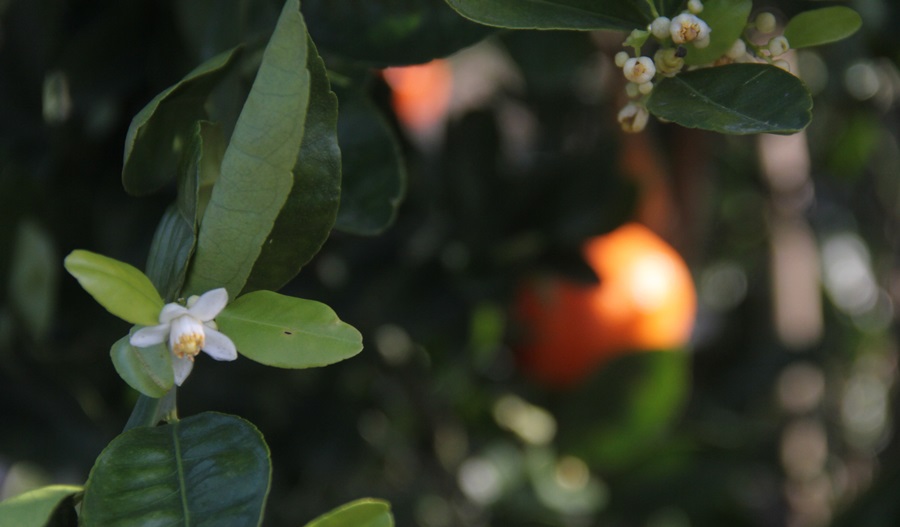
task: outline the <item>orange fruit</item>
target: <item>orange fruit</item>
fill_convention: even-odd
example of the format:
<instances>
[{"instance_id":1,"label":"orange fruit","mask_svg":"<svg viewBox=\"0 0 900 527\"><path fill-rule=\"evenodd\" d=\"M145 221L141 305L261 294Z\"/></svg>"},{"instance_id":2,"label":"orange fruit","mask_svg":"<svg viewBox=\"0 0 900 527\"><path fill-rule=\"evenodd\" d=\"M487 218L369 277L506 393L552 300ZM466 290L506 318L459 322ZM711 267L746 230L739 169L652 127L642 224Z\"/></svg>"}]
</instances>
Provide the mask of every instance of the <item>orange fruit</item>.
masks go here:
<instances>
[{"instance_id":1,"label":"orange fruit","mask_svg":"<svg viewBox=\"0 0 900 527\"><path fill-rule=\"evenodd\" d=\"M452 71L448 61L441 59L419 65L386 68L382 73L385 80L392 89L392 105L400 122L409 129L418 132L427 131L442 122L448 110L452 87Z\"/></svg>"},{"instance_id":2,"label":"orange fruit","mask_svg":"<svg viewBox=\"0 0 900 527\"><path fill-rule=\"evenodd\" d=\"M696 292L688 267L679 254L669 245L646 227L636 223L628 223L607 234L587 240L583 248L584 260L596 273L600 284L587 285L560 278L546 278L528 282L520 288L516 301L517 317L524 327L523 341L519 351L522 368L538 381L551 386L566 387L582 381L609 359L633 351L683 348L690 338L696 313Z\"/></svg>"}]
</instances>

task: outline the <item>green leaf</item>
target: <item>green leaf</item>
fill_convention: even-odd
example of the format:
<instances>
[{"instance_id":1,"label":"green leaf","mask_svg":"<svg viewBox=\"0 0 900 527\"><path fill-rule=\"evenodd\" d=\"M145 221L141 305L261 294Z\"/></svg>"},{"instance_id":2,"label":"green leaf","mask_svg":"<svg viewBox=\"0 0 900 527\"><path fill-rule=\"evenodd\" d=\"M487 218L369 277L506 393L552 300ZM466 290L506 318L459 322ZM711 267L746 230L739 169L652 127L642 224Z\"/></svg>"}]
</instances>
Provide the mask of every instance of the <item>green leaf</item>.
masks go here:
<instances>
[{"instance_id":1,"label":"green leaf","mask_svg":"<svg viewBox=\"0 0 900 527\"><path fill-rule=\"evenodd\" d=\"M775 133L786 134L798 132L807 126L811 119L812 99L804 84L796 77L776 67L762 64L734 64L697 70L662 80L653 90L647 104L648 110L658 117L691 128L697 128L731 134Z\"/></svg>"},{"instance_id":2,"label":"green leaf","mask_svg":"<svg viewBox=\"0 0 900 527\"><path fill-rule=\"evenodd\" d=\"M558 29L581 30L614 29L619 30L645 29L652 17L644 1L632 0L445 0L449 5L463 16L476 22L490 26L517 29Z\"/></svg>"},{"instance_id":3,"label":"green leaf","mask_svg":"<svg viewBox=\"0 0 900 527\"><path fill-rule=\"evenodd\" d=\"M299 156L293 169L293 187L258 257L244 291L262 289L277 290L298 274L300 270L319 250L329 235L337 216L341 198L341 153L337 136L338 102L335 94L331 92L324 64L312 41L308 40L308 55L307 64L310 76L310 99L306 115L305 130Z\"/></svg>"},{"instance_id":4,"label":"green leaf","mask_svg":"<svg viewBox=\"0 0 900 527\"><path fill-rule=\"evenodd\" d=\"M222 160L221 173L216 183L201 222L197 247L186 285L186 294L198 294L217 287L225 287L233 299L242 290L288 196L294 181L293 170L301 148L310 93L310 76L306 66L308 53L306 28L300 14L298 0L287 0L263 56L262 62Z\"/></svg>"},{"instance_id":5,"label":"green leaf","mask_svg":"<svg viewBox=\"0 0 900 527\"><path fill-rule=\"evenodd\" d=\"M712 28L716 29L710 33L710 42L708 46L701 49L692 45L686 46L687 54L684 59L686 64L691 65L709 64L715 61L727 52L744 31L752 8L752 0L704 0L703 9L699 16Z\"/></svg>"},{"instance_id":6,"label":"green leaf","mask_svg":"<svg viewBox=\"0 0 900 527\"><path fill-rule=\"evenodd\" d=\"M384 231L393 221L406 189L406 171L399 145L393 130L365 93L358 89L346 88L338 90L341 110L339 116L338 131L343 157L343 174L341 204L335 228L347 232L363 235L373 235Z\"/></svg>"},{"instance_id":7,"label":"green leaf","mask_svg":"<svg viewBox=\"0 0 900 527\"><path fill-rule=\"evenodd\" d=\"M70 499L76 494L82 491L82 487L67 485L52 485L30 491L6 500L0 503L0 527L44 527L60 513L59 508L67 506L72 507Z\"/></svg>"},{"instance_id":8,"label":"green leaf","mask_svg":"<svg viewBox=\"0 0 900 527\"><path fill-rule=\"evenodd\" d=\"M130 323L147 326L158 324L159 314L163 306L163 300L147 276L131 265L85 250L75 250L66 257L64 263L66 269L92 297L112 314Z\"/></svg>"},{"instance_id":9,"label":"green leaf","mask_svg":"<svg viewBox=\"0 0 900 527\"><path fill-rule=\"evenodd\" d=\"M790 20L785 28L784 34L792 48L802 48L826 44L844 39L852 35L861 27L862 23L860 15L852 9L844 6L832 6L803 12L797 15Z\"/></svg>"},{"instance_id":10,"label":"green leaf","mask_svg":"<svg viewBox=\"0 0 900 527\"><path fill-rule=\"evenodd\" d=\"M186 276L188 265L196 244L196 236L198 221L199 197L201 182L207 180L215 181L218 174L218 164L220 158L211 161L206 158L218 156L222 150L224 142L220 126L198 120L188 147L185 151L179 171L178 197L175 203L166 210L158 226L151 245L147 266L147 274L166 301L173 301L178 297Z\"/></svg>"},{"instance_id":11,"label":"green leaf","mask_svg":"<svg viewBox=\"0 0 900 527\"><path fill-rule=\"evenodd\" d=\"M361 9L355 0L303 0L302 7L312 37L321 48L346 58L378 66L414 64L445 56L474 43L495 31L462 18L441 0L368 0Z\"/></svg>"},{"instance_id":12,"label":"green leaf","mask_svg":"<svg viewBox=\"0 0 900 527\"><path fill-rule=\"evenodd\" d=\"M117 372L126 383L139 392L150 397L159 398L166 394L174 385L174 375L171 356L166 343L144 348L133 347L129 342L129 337L138 328L133 328L129 334L114 343L110 351L112 361Z\"/></svg>"},{"instance_id":13,"label":"green leaf","mask_svg":"<svg viewBox=\"0 0 900 527\"><path fill-rule=\"evenodd\" d=\"M84 527L109 527L143 525L203 525L260 526L271 479L271 468L268 448L258 430L250 423L237 417L215 413L204 413L162 426L134 428L116 437L102 452L95 463L85 487L81 520Z\"/></svg>"},{"instance_id":14,"label":"green leaf","mask_svg":"<svg viewBox=\"0 0 900 527\"><path fill-rule=\"evenodd\" d=\"M237 61L241 49L236 48L220 54L203 63L177 83L156 96L133 118L126 137L122 180L126 191L135 195L143 195L157 191L175 176L183 149L189 141L196 121L206 118L204 103L212 91Z\"/></svg>"},{"instance_id":15,"label":"green leaf","mask_svg":"<svg viewBox=\"0 0 900 527\"><path fill-rule=\"evenodd\" d=\"M24 220L18 225L13 253L9 278L9 297L11 305L19 315L26 329L36 341L42 341L47 335L53 320L59 279L58 257L56 248L50 235L44 228L29 220Z\"/></svg>"},{"instance_id":16,"label":"green leaf","mask_svg":"<svg viewBox=\"0 0 900 527\"><path fill-rule=\"evenodd\" d=\"M362 350L362 337L356 329L340 320L331 308L324 304L309 300L281 295L268 291L257 291L242 296L225 308L216 318L219 329L232 339L241 354L257 362L271 366L296 369L324 366L352 357Z\"/></svg>"},{"instance_id":17,"label":"green leaf","mask_svg":"<svg viewBox=\"0 0 900 527\"><path fill-rule=\"evenodd\" d=\"M393 527L394 523L389 503L381 500L365 498L346 504L318 517L304 526L306 527Z\"/></svg>"}]
</instances>

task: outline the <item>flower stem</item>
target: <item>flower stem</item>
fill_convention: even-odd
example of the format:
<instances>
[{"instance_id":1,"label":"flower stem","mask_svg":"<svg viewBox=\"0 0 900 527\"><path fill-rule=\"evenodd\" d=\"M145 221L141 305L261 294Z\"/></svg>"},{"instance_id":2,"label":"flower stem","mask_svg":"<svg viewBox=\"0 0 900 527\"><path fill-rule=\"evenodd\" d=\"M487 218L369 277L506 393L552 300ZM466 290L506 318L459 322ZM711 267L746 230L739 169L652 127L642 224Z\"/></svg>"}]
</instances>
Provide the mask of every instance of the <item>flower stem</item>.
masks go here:
<instances>
[{"instance_id":1,"label":"flower stem","mask_svg":"<svg viewBox=\"0 0 900 527\"><path fill-rule=\"evenodd\" d=\"M161 421L170 421L177 420L176 389L174 388L160 398L152 398L144 395L140 395L131 415L128 420L123 431L143 426L154 426Z\"/></svg>"},{"instance_id":2,"label":"flower stem","mask_svg":"<svg viewBox=\"0 0 900 527\"><path fill-rule=\"evenodd\" d=\"M655 4L654 0L645 0L650 9L653 19L659 18L660 16L659 12L656 7Z\"/></svg>"}]
</instances>

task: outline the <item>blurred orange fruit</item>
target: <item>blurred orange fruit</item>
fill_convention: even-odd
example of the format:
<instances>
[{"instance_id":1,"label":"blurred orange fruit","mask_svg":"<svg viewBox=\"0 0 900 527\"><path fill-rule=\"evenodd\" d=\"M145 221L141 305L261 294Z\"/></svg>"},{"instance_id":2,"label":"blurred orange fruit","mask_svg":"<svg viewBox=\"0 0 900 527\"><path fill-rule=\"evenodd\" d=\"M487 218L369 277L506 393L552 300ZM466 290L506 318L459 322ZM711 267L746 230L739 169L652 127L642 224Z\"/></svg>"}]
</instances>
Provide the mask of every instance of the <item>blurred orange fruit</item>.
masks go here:
<instances>
[{"instance_id":1,"label":"blurred orange fruit","mask_svg":"<svg viewBox=\"0 0 900 527\"><path fill-rule=\"evenodd\" d=\"M392 105L401 123L409 129L419 132L428 130L443 121L449 106L452 87L452 71L448 61L441 59L437 59L424 64L410 66L386 68L383 72L383 77L392 90Z\"/></svg>"},{"instance_id":2,"label":"blurred orange fruit","mask_svg":"<svg viewBox=\"0 0 900 527\"><path fill-rule=\"evenodd\" d=\"M684 346L690 338L696 314L696 293L692 278L685 262L673 248L646 227L636 223L628 223L607 234L590 239L583 247L585 260L598 276L600 284L586 285L559 278L546 278L526 283L520 290L516 299L517 316L524 327L523 343L519 350L522 368L538 381L550 386L565 387L581 382L611 357L634 351L676 349Z\"/></svg>"}]
</instances>

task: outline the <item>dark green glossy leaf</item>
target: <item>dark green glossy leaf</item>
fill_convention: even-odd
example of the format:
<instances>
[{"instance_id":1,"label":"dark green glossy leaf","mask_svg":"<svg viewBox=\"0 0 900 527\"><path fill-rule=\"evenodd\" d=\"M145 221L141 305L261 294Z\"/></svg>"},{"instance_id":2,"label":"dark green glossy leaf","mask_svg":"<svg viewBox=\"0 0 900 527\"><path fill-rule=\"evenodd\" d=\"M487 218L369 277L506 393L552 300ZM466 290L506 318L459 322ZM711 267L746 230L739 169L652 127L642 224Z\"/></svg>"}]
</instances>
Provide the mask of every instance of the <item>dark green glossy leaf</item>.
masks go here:
<instances>
[{"instance_id":1,"label":"dark green glossy leaf","mask_svg":"<svg viewBox=\"0 0 900 527\"><path fill-rule=\"evenodd\" d=\"M271 470L268 448L258 430L250 423L237 417L215 413L204 413L162 426L134 428L118 436L103 450L92 469L85 488L81 520L84 527L109 527L142 525L259 526L270 484Z\"/></svg>"},{"instance_id":2,"label":"dark green glossy leaf","mask_svg":"<svg viewBox=\"0 0 900 527\"><path fill-rule=\"evenodd\" d=\"M308 24L310 33L319 46L342 57L381 66L420 63L449 54L478 41L494 31L462 18L441 0L371 0L361 3L354 0L305 0L301 6Z\"/></svg>"},{"instance_id":3,"label":"dark green glossy leaf","mask_svg":"<svg viewBox=\"0 0 900 527\"><path fill-rule=\"evenodd\" d=\"M237 61L240 49L236 48L218 55L203 63L177 83L159 94L133 118L126 137L122 181L127 192L136 195L149 194L159 189L175 177L183 150L190 140L196 121L206 118L204 103L212 91Z\"/></svg>"},{"instance_id":4,"label":"dark green glossy leaf","mask_svg":"<svg viewBox=\"0 0 900 527\"><path fill-rule=\"evenodd\" d=\"M57 516L59 507L69 506L71 508L70 498L82 490L80 486L64 485L52 485L30 491L0 502L0 527L45 527Z\"/></svg>"},{"instance_id":5,"label":"dark green glossy leaf","mask_svg":"<svg viewBox=\"0 0 900 527\"><path fill-rule=\"evenodd\" d=\"M262 289L277 290L295 276L300 270L318 251L327 238L335 222L341 200L341 150L338 145L337 129L338 103L335 94L331 92L324 64L318 55L312 41L308 39L308 54L307 65L310 77L310 96L301 148L293 172L294 181L289 195L262 249L245 287L244 291Z\"/></svg>"},{"instance_id":6,"label":"dark green glossy leaf","mask_svg":"<svg viewBox=\"0 0 900 527\"><path fill-rule=\"evenodd\" d=\"M128 335L123 337L113 344L110 351L112 361L116 371L127 384L139 392L149 397L158 398L166 394L174 385L174 376L171 355L165 343L145 348L137 348L129 343L130 334L134 332L135 328Z\"/></svg>"},{"instance_id":7,"label":"dark green glossy leaf","mask_svg":"<svg viewBox=\"0 0 900 527\"><path fill-rule=\"evenodd\" d=\"M52 324L55 308L59 277L58 255L53 240L45 229L30 220L25 220L18 225L13 253L9 278L9 299L12 306L20 316L24 326L35 340L43 341Z\"/></svg>"},{"instance_id":8,"label":"dark green glossy leaf","mask_svg":"<svg viewBox=\"0 0 900 527\"><path fill-rule=\"evenodd\" d=\"M802 81L777 67L761 64L733 64L719 67L701 69L662 80L653 90L647 104L648 109L656 116L690 128L697 128L729 134L774 133L779 134L795 133L806 127L811 119L812 99Z\"/></svg>"},{"instance_id":9,"label":"dark green glossy leaf","mask_svg":"<svg viewBox=\"0 0 900 527\"><path fill-rule=\"evenodd\" d=\"M644 454L680 414L688 398L690 386L690 356L678 351L640 352L618 358L609 363L598 375L579 392L571 394L568 408L575 414L560 416L561 420L579 424L566 432L572 434L560 439L591 462L612 469L622 468ZM603 405L596 405L596 401L603 401Z\"/></svg>"},{"instance_id":10,"label":"dark green glossy leaf","mask_svg":"<svg viewBox=\"0 0 900 527\"><path fill-rule=\"evenodd\" d=\"M861 16L851 8L843 6L833 6L800 13L790 20L785 28L784 34L792 48L800 48L820 45L842 40L852 35L862 26Z\"/></svg>"},{"instance_id":11,"label":"dark green glossy leaf","mask_svg":"<svg viewBox=\"0 0 900 527\"><path fill-rule=\"evenodd\" d=\"M398 142L393 131L384 118L364 93L359 90L348 88L338 90L341 109L338 122L338 131L343 157L343 174L341 204L335 228L355 234L372 235L380 233L393 222L398 207L405 193L406 183L406 170Z\"/></svg>"},{"instance_id":12,"label":"dark green glossy leaf","mask_svg":"<svg viewBox=\"0 0 900 527\"><path fill-rule=\"evenodd\" d=\"M147 266L147 274L166 301L173 301L178 297L186 276L188 264L195 249L201 181L209 180L214 181L217 176L221 152L224 147L224 140L219 126L203 121L198 121L188 147L185 151L179 171L178 197L175 203L166 210L158 226L151 245ZM211 188L211 182L205 188Z\"/></svg>"},{"instance_id":13,"label":"dark green glossy leaf","mask_svg":"<svg viewBox=\"0 0 900 527\"><path fill-rule=\"evenodd\" d=\"M240 354L260 363L281 368L304 368L324 366L352 357L362 351L362 337L356 329L340 320L331 308L324 304L309 300L281 295L268 291L257 291L242 296L228 306L215 318L220 330L232 339Z\"/></svg>"},{"instance_id":14,"label":"dark green glossy leaf","mask_svg":"<svg viewBox=\"0 0 900 527\"><path fill-rule=\"evenodd\" d=\"M581 30L614 29L621 30L644 29L653 18L645 2L637 0L445 0L449 5L463 16L476 22L490 26L517 29L558 29Z\"/></svg>"},{"instance_id":15,"label":"dark green glossy leaf","mask_svg":"<svg viewBox=\"0 0 900 527\"><path fill-rule=\"evenodd\" d=\"M286 200L294 183L293 169L300 153L310 93L310 77L307 67L307 36L297 0L289 0L285 5L274 32L265 50L260 67L222 160L221 171L201 221L197 247L187 280L185 294L201 293L224 285L231 297L236 297L243 288Z\"/></svg>"},{"instance_id":16,"label":"dark green glossy leaf","mask_svg":"<svg viewBox=\"0 0 900 527\"><path fill-rule=\"evenodd\" d=\"M709 64L724 55L741 35L747 23L752 6L752 0L707 0L703 2L704 9L699 16L711 27L716 29L710 33L710 44L704 48L697 48L692 45L686 46L688 51L684 62L689 65Z\"/></svg>"},{"instance_id":17,"label":"dark green glossy leaf","mask_svg":"<svg viewBox=\"0 0 900 527\"><path fill-rule=\"evenodd\" d=\"M75 250L66 257L64 264L67 271L75 277L83 288L99 303L112 314L130 323L148 326L157 324L159 315L164 302L147 276L133 266L105 256L83 250Z\"/></svg>"},{"instance_id":18,"label":"dark green glossy leaf","mask_svg":"<svg viewBox=\"0 0 900 527\"><path fill-rule=\"evenodd\" d=\"M389 503L376 499L364 498L341 506L323 515L308 523L305 527L393 527L394 523Z\"/></svg>"}]
</instances>

